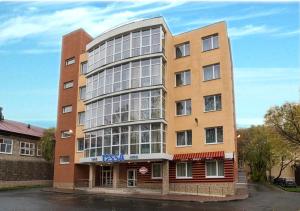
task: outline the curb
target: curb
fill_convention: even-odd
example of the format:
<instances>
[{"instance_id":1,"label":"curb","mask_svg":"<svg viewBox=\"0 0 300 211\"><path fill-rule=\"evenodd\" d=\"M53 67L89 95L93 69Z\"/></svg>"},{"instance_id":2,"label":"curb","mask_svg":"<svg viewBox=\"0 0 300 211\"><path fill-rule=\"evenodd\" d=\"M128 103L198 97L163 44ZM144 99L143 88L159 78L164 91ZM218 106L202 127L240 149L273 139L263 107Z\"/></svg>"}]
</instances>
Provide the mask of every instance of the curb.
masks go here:
<instances>
[{"instance_id":1,"label":"curb","mask_svg":"<svg viewBox=\"0 0 300 211\"><path fill-rule=\"evenodd\" d=\"M114 198L119 198L138 199L149 200L153 201L153 200L157 201L157 200L162 201L166 201L187 202L193 202L204 203L215 202L213 203L219 202L223 202L238 201L247 199L249 196L249 194L240 195L237 197L231 196L234 198L219 198L222 200L218 200L218 199L213 197L207 200L201 198L197 199L193 196L195 199L182 198L178 198L176 197L172 198L172 194L166 196L171 196L169 197L165 197L161 195L143 195L125 194L121 194L101 193L96 193L85 191L71 190L73 191L65 191L56 189L41 189L40 191L44 192L53 193L67 194L84 195L106 196L108 196ZM183 195L187 197L189 196L187 195Z\"/></svg>"}]
</instances>

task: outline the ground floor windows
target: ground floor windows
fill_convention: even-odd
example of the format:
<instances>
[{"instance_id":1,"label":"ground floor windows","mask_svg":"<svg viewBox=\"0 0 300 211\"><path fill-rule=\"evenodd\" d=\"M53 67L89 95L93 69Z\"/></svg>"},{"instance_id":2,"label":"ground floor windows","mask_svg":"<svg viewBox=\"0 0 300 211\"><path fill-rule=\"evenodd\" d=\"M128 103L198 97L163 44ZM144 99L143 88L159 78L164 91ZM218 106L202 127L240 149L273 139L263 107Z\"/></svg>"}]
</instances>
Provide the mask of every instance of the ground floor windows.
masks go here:
<instances>
[{"instance_id":1,"label":"ground floor windows","mask_svg":"<svg viewBox=\"0 0 300 211\"><path fill-rule=\"evenodd\" d=\"M207 178L212 177L224 177L224 161L222 160L210 160L205 162L206 170L206 176Z\"/></svg>"},{"instance_id":2,"label":"ground floor windows","mask_svg":"<svg viewBox=\"0 0 300 211\"><path fill-rule=\"evenodd\" d=\"M25 155L34 156L35 152L35 145L34 143L24 142L20 142L20 153L21 155Z\"/></svg>"},{"instance_id":3,"label":"ground floor windows","mask_svg":"<svg viewBox=\"0 0 300 211\"><path fill-rule=\"evenodd\" d=\"M153 123L149 124L145 124L126 126L108 128L101 130L95 132L87 133L85 137L85 150L85 157L91 157L100 156L104 154L112 154L117 155L122 154L126 155L127 154L131 155L140 154L161 153L165 153L165 125L161 123Z\"/></svg>"},{"instance_id":4,"label":"ground floor windows","mask_svg":"<svg viewBox=\"0 0 300 211\"><path fill-rule=\"evenodd\" d=\"M127 186L130 187L136 187L137 183L137 173L136 169L128 169L127 172Z\"/></svg>"},{"instance_id":5,"label":"ground floor windows","mask_svg":"<svg viewBox=\"0 0 300 211\"><path fill-rule=\"evenodd\" d=\"M176 177L177 179L181 179L192 178L192 163L190 162L178 162L180 163L176 163Z\"/></svg>"},{"instance_id":6,"label":"ground floor windows","mask_svg":"<svg viewBox=\"0 0 300 211\"><path fill-rule=\"evenodd\" d=\"M152 179L162 179L162 164L160 163L153 163L152 166Z\"/></svg>"},{"instance_id":7,"label":"ground floor windows","mask_svg":"<svg viewBox=\"0 0 300 211\"><path fill-rule=\"evenodd\" d=\"M13 141L10 139L0 139L0 153L12 154L12 149Z\"/></svg>"}]
</instances>

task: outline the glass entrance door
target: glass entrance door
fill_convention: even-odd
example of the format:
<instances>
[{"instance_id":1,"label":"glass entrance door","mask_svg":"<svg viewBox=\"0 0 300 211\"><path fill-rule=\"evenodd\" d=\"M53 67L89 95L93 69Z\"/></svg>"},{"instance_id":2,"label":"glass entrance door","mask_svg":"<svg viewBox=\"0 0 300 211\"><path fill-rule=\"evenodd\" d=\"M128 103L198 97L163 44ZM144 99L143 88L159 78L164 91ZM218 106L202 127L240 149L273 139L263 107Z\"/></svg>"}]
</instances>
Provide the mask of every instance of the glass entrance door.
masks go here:
<instances>
[{"instance_id":1,"label":"glass entrance door","mask_svg":"<svg viewBox=\"0 0 300 211\"><path fill-rule=\"evenodd\" d=\"M107 187L112 186L112 170L110 166L106 166L102 167L102 173L101 178L102 178L101 182L102 186L106 186Z\"/></svg>"},{"instance_id":2,"label":"glass entrance door","mask_svg":"<svg viewBox=\"0 0 300 211\"><path fill-rule=\"evenodd\" d=\"M137 178L137 174L136 169L128 169L127 174L127 186L130 187L136 187Z\"/></svg>"}]
</instances>

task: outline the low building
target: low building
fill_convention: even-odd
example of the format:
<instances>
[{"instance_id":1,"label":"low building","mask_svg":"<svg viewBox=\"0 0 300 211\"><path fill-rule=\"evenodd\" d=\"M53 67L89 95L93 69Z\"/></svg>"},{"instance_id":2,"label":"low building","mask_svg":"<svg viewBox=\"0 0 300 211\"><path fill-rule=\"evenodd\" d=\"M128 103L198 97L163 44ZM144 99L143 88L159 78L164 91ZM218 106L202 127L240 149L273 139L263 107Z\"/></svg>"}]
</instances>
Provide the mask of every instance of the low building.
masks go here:
<instances>
[{"instance_id":1,"label":"low building","mask_svg":"<svg viewBox=\"0 0 300 211\"><path fill-rule=\"evenodd\" d=\"M2 108L0 108L0 188L19 186L46 185L51 185L53 177L53 165L42 158L40 143L40 138L42 137L44 129L32 125L5 119L2 113Z\"/></svg>"},{"instance_id":2,"label":"low building","mask_svg":"<svg viewBox=\"0 0 300 211\"><path fill-rule=\"evenodd\" d=\"M233 78L230 45L225 21L176 35L173 35L162 17L158 17L129 23L112 29L94 38L81 29L72 32L62 37L62 46L59 90L54 181L54 188L75 188L81 186L123 188L143 188L161 190L162 195L174 192L193 194L230 195L235 194L235 182L237 175L236 133Z\"/></svg>"}]
</instances>

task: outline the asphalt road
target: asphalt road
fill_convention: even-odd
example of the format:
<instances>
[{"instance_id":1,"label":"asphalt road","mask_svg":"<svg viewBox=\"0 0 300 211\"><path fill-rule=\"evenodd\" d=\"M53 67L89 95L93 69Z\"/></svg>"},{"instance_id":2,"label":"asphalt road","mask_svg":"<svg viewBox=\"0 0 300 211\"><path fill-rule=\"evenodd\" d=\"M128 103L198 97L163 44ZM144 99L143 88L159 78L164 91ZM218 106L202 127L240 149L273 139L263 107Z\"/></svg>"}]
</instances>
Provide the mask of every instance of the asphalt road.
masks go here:
<instances>
[{"instance_id":1,"label":"asphalt road","mask_svg":"<svg viewBox=\"0 0 300 211\"><path fill-rule=\"evenodd\" d=\"M272 187L255 184L249 184L250 197L248 199L240 201L222 202L212 202L208 203L190 202L158 201L109 197L104 197L100 195L84 195L43 192L38 189L34 189L10 191L6 191L0 192L0 211L33 211L37 210L48 211L63 211L68 210L77 211L86 210L109 211L125 210L128 211L148 211L153 210L176 211L181 211L220 210L224 211L243 210L270 210L275 211L279 210L290 211L296 210L300 211L300 193L285 192Z\"/></svg>"}]
</instances>

